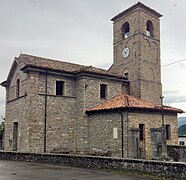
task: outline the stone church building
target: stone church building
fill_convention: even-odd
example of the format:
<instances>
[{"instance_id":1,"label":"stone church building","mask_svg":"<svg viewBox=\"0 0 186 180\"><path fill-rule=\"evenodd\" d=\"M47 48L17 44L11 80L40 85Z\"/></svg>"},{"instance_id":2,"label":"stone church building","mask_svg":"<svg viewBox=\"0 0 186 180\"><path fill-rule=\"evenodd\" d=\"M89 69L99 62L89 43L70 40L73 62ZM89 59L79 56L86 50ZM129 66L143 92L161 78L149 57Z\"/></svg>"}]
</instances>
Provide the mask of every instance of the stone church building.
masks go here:
<instances>
[{"instance_id":1,"label":"stone church building","mask_svg":"<svg viewBox=\"0 0 186 180\"><path fill-rule=\"evenodd\" d=\"M92 154L95 152L105 152L105 155L128 158L142 158L151 159L160 154L163 148L162 142L164 141L168 144L178 144L178 136L177 113L182 113L182 110L167 106L162 106L161 103L162 90L160 60L160 20L161 14L139 2L112 18L114 35L113 44L114 57L112 66L107 70L102 69L90 66L86 66L34 56L26 54L20 54L20 56L15 58L6 81L0 84L6 88L6 114L5 137L5 151L32 152L40 153L47 152L76 153ZM166 133L163 140L161 133L164 129Z\"/></svg>"}]
</instances>

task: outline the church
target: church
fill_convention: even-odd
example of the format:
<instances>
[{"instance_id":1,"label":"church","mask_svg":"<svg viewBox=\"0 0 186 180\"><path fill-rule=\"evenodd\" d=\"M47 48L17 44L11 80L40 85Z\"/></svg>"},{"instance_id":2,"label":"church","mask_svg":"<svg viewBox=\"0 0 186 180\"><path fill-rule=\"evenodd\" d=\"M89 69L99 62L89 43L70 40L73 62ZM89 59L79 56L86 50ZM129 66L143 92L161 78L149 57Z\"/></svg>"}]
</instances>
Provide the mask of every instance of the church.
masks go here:
<instances>
[{"instance_id":1,"label":"church","mask_svg":"<svg viewBox=\"0 0 186 180\"><path fill-rule=\"evenodd\" d=\"M110 20L113 22L113 64L108 70L87 66L25 54L20 54L19 57L15 57L7 78L1 85L6 88L6 99L5 151L31 152L38 153L62 153L95 155L99 154L107 156L126 158L138 158L151 159L162 156L167 144L178 144L178 129L177 114L183 112L182 110L168 106L164 106L162 102L161 65L160 64L160 19L162 15L156 11L139 2L129 8L118 14Z\"/></svg>"}]
</instances>

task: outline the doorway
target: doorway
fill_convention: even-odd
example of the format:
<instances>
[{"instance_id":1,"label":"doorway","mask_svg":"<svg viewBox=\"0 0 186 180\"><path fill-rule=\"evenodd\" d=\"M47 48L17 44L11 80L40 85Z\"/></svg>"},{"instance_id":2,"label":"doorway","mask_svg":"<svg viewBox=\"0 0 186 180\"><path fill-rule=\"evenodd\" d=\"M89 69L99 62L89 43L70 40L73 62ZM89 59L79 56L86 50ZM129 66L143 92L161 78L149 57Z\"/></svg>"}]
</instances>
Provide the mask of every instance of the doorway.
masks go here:
<instances>
[{"instance_id":1,"label":"doorway","mask_svg":"<svg viewBox=\"0 0 186 180\"><path fill-rule=\"evenodd\" d=\"M18 141L18 122L14 122L13 125L13 151L17 151Z\"/></svg>"}]
</instances>

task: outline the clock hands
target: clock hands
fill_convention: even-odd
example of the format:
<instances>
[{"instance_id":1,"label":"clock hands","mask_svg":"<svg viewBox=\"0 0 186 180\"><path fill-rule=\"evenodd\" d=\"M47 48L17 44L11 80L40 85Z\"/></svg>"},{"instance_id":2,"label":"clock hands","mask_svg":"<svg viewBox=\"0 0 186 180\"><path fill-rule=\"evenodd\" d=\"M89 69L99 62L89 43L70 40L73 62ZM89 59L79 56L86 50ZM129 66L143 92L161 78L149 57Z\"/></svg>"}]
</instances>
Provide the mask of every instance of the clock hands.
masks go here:
<instances>
[{"instance_id":1,"label":"clock hands","mask_svg":"<svg viewBox=\"0 0 186 180\"><path fill-rule=\"evenodd\" d=\"M122 52L122 54L123 58L127 58L129 55L130 51L128 47L125 47Z\"/></svg>"}]
</instances>

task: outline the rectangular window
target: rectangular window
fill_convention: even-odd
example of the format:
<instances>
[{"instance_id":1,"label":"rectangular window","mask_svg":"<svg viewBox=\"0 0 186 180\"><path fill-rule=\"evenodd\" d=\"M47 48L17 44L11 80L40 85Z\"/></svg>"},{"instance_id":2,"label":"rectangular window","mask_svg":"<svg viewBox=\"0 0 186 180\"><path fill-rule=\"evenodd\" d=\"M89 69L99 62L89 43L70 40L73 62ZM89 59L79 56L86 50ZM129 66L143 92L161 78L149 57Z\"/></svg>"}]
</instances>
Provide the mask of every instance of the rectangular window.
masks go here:
<instances>
[{"instance_id":1,"label":"rectangular window","mask_svg":"<svg viewBox=\"0 0 186 180\"><path fill-rule=\"evenodd\" d=\"M56 95L64 95L64 82L62 81L56 81Z\"/></svg>"},{"instance_id":2,"label":"rectangular window","mask_svg":"<svg viewBox=\"0 0 186 180\"><path fill-rule=\"evenodd\" d=\"M170 125L166 125L166 139L169 140L171 139L171 129Z\"/></svg>"},{"instance_id":3,"label":"rectangular window","mask_svg":"<svg viewBox=\"0 0 186 180\"><path fill-rule=\"evenodd\" d=\"M14 122L13 125L13 151L17 151L18 143L18 122Z\"/></svg>"},{"instance_id":4,"label":"rectangular window","mask_svg":"<svg viewBox=\"0 0 186 180\"><path fill-rule=\"evenodd\" d=\"M105 99L107 98L107 85L103 84L100 84L100 98Z\"/></svg>"},{"instance_id":5,"label":"rectangular window","mask_svg":"<svg viewBox=\"0 0 186 180\"><path fill-rule=\"evenodd\" d=\"M143 124L139 124L139 131L140 141L144 141L145 137L145 125Z\"/></svg>"}]
</instances>

